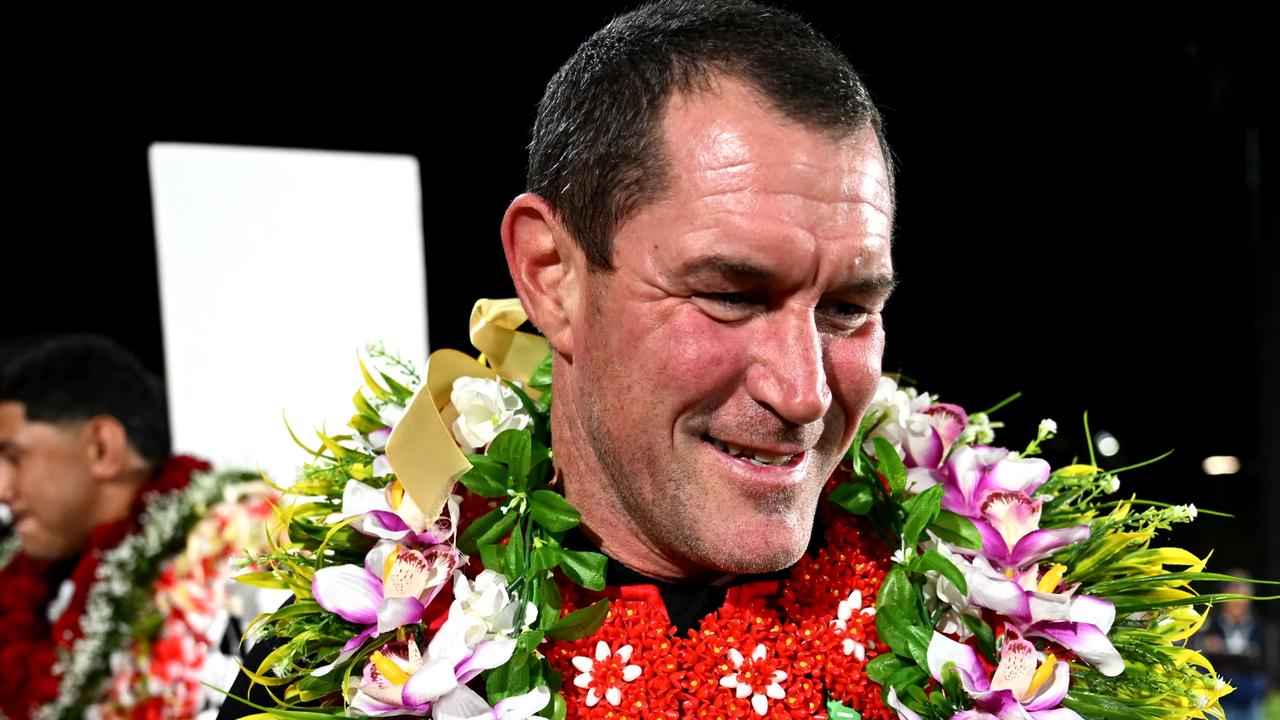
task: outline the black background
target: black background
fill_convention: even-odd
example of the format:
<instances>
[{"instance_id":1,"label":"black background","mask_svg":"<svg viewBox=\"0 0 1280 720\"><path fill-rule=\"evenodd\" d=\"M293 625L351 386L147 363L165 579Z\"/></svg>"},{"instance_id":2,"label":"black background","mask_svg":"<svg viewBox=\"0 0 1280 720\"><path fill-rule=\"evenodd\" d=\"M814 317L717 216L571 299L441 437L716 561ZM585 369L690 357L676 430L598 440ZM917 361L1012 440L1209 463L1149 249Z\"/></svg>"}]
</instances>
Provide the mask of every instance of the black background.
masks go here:
<instances>
[{"instance_id":1,"label":"black background","mask_svg":"<svg viewBox=\"0 0 1280 720\"><path fill-rule=\"evenodd\" d=\"M1051 461L1085 456L1081 414L1121 440L1114 466L1176 450L1158 466L1123 475L1125 493L1231 511L1236 520L1205 519L1179 536L1193 550L1218 547L1215 565L1280 576L1277 522L1277 316L1276 169L1275 54L1241 34L1153 30L1139 19L875 16L792 3L847 51L883 109L899 169L898 224L894 255L902 285L888 312L887 369L905 371L929 390L976 411L1020 390L1025 396L1000 414L1011 426L1000 439L1014 448L1026 443L1040 417L1056 417L1064 435L1048 447ZM4 246L6 339L80 329L111 334L163 372L146 149L155 141L227 143L412 154L421 162L431 347L466 347L465 323L474 296L511 296L497 236L505 204L523 188L524 149L538 96L559 63L619 5L572 12L483 6L434 11L429 17L365 15L148 17L145 31L121 18L81 19L18 50L8 111L12 190ZM1199 465L1209 453L1241 456L1242 474L1209 479ZM225 293L253 293L229 280ZM376 265L360 270L376 284Z\"/></svg>"}]
</instances>

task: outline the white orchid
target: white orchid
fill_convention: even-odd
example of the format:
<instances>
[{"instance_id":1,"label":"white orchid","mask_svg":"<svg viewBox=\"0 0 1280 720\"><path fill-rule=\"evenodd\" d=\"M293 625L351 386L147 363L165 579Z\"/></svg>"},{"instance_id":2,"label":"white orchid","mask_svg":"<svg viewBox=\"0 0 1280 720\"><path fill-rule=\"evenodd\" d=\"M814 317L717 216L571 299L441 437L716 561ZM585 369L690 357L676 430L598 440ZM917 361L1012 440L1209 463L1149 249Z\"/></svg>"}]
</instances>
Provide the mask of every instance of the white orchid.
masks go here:
<instances>
[{"instance_id":1,"label":"white orchid","mask_svg":"<svg viewBox=\"0 0 1280 720\"><path fill-rule=\"evenodd\" d=\"M531 415L525 410L519 397L513 390L497 380L466 376L455 379L450 397L451 402L458 415L452 426L454 438L464 450L475 451L489 444L501 432L511 429L526 429L534 423Z\"/></svg>"}]
</instances>

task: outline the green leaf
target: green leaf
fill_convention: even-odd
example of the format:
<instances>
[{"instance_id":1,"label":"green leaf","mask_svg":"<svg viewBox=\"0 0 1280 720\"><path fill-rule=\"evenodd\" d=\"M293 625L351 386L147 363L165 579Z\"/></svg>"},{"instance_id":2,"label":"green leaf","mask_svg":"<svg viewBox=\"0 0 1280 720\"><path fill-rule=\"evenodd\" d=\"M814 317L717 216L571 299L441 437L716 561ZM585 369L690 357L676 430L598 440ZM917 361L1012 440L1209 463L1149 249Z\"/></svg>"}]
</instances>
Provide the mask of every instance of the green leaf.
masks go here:
<instances>
[{"instance_id":1,"label":"green leaf","mask_svg":"<svg viewBox=\"0 0 1280 720\"><path fill-rule=\"evenodd\" d=\"M557 693L552 695L551 702L552 710L548 720L565 720L567 713L567 704L562 694Z\"/></svg>"},{"instance_id":2,"label":"green leaf","mask_svg":"<svg viewBox=\"0 0 1280 720\"><path fill-rule=\"evenodd\" d=\"M479 546L478 550L483 567L505 575L504 558L505 551L503 546L495 544L485 544Z\"/></svg>"},{"instance_id":3,"label":"green leaf","mask_svg":"<svg viewBox=\"0 0 1280 720\"><path fill-rule=\"evenodd\" d=\"M350 417L352 418L348 422L348 426L357 432L362 433L370 433L387 427L382 422L373 420L359 414Z\"/></svg>"},{"instance_id":4,"label":"green leaf","mask_svg":"<svg viewBox=\"0 0 1280 720\"><path fill-rule=\"evenodd\" d=\"M548 635L558 640L569 641L576 640L594 633L606 619L609 607L609 602L606 598L591 605L568 614L555 623L548 631Z\"/></svg>"},{"instance_id":5,"label":"green leaf","mask_svg":"<svg viewBox=\"0 0 1280 720\"><path fill-rule=\"evenodd\" d=\"M472 468L461 476L459 480L464 486L475 494L487 498L501 497L506 496L508 476L508 470L503 464L488 456L472 454L467 456Z\"/></svg>"},{"instance_id":6,"label":"green leaf","mask_svg":"<svg viewBox=\"0 0 1280 720\"><path fill-rule=\"evenodd\" d=\"M857 515L866 515L874 504L874 495L870 486L864 482L858 482L847 482L839 485L828 495L831 501L848 512Z\"/></svg>"},{"instance_id":7,"label":"green leaf","mask_svg":"<svg viewBox=\"0 0 1280 720\"><path fill-rule=\"evenodd\" d=\"M380 419L380 415L372 406L365 397L362 390L358 389L353 397L353 403L360 415L372 421L376 422L383 427L387 427Z\"/></svg>"},{"instance_id":8,"label":"green leaf","mask_svg":"<svg viewBox=\"0 0 1280 720\"><path fill-rule=\"evenodd\" d=\"M835 700L827 700L827 715L830 720L862 720L861 714L857 711L846 706Z\"/></svg>"},{"instance_id":9,"label":"green leaf","mask_svg":"<svg viewBox=\"0 0 1280 720\"><path fill-rule=\"evenodd\" d=\"M941 509L937 516L927 527L942 540L950 544L970 549L982 549L982 537L970 519L945 509Z\"/></svg>"},{"instance_id":10,"label":"green leaf","mask_svg":"<svg viewBox=\"0 0 1280 720\"><path fill-rule=\"evenodd\" d=\"M234 699L248 706L282 720L330 720L336 717L344 717L345 713L341 707L330 712L313 712L264 707L239 696L229 693L222 689L208 683L201 683L207 687Z\"/></svg>"},{"instance_id":11,"label":"green leaf","mask_svg":"<svg viewBox=\"0 0 1280 720\"><path fill-rule=\"evenodd\" d=\"M558 548L545 545L534 550L531 555L530 568L530 572L541 572L555 568L560 563L560 558L557 553Z\"/></svg>"},{"instance_id":12,"label":"green leaf","mask_svg":"<svg viewBox=\"0 0 1280 720\"><path fill-rule=\"evenodd\" d=\"M997 662L994 633L991 627L980 618L967 615L961 615L962 619L969 631L973 633L979 643L979 649L988 660L993 663Z\"/></svg>"},{"instance_id":13,"label":"green leaf","mask_svg":"<svg viewBox=\"0 0 1280 720\"><path fill-rule=\"evenodd\" d=\"M554 577L549 577L550 573L546 573L537 581L542 590L538 605L538 629L546 631L559 621L562 602L558 587Z\"/></svg>"},{"instance_id":14,"label":"green leaf","mask_svg":"<svg viewBox=\"0 0 1280 720\"><path fill-rule=\"evenodd\" d=\"M889 677L905 666L905 661L894 653L884 653L874 658L866 664L865 671L869 679L880 685L887 685Z\"/></svg>"},{"instance_id":15,"label":"green leaf","mask_svg":"<svg viewBox=\"0 0 1280 720\"><path fill-rule=\"evenodd\" d=\"M905 628L907 639L907 646L910 656L921 666L928 666L927 651L932 638L932 631L920 625L913 625Z\"/></svg>"},{"instance_id":16,"label":"green leaf","mask_svg":"<svg viewBox=\"0 0 1280 720\"><path fill-rule=\"evenodd\" d=\"M927 549L920 558L919 571L932 570L937 572L951 582L959 590L961 594L967 597L968 593L967 583L961 571L951 561L934 549Z\"/></svg>"},{"instance_id":17,"label":"green leaf","mask_svg":"<svg viewBox=\"0 0 1280 720\"><path fill-rule=\"evenodd\" d=\"M513 578L524 574L523 570L525 565L524 546L523 535L518 526L511 534L503 554L503 560L504 574Z\"/></svg>"},{"instance_id":18,"label":"green leaf","mask_svg":"<svg viewBox=\"0 0 1280 720\"><path fill-rule=\"evenodd\" d=\"M563 532L577 526L580 521L580 516L577 510L564 498L556 492L544 489L533 492L529 497L530 509L534 520L544 528L552 532Z\"/></svg>"},{"instance_id":19,"label":"green leaf","mask_svg":"<svg viewBox=\"0 0 1280 720\"><path fill-rule=\"evenodd\" d=\"M905 665L891 675L888 679L886 685L899 689L899 695L903 694L901 689L917 686L929 677L928 673L918 665Z\"/></svg>"},{"instance_id":20,"label":"green leaf","mask_svg":"<svg viewBox=\"0 0 1280 720\"><path fill-rule=\"evenodd\" d=\"M605 570L607 562L607 557L597 552L555 549L559 566L570 580L587 589L599 591L605 587Z\"/></svg>"},{"instance_id":21,"label":"green leaf","mask_svg":"<svg viewBox=\"0 0 1280 720\"><path fill-rule=\"evenodd\" d=\"M517 640L517 651L523 650L532 652L541 644L545 636L545 633L537 630L532 630L520 634Z\"/></svg>"},{"instance_id":22,"label":"green leaf","mask_svg":"<svg viewBox=\"0 0 1280 720\"><path fill-rule=\"evenodd\" d=\"M913 547L918 543L921 532L937 517L940 511L943 490L943 486L939 484L927 489L917 497L904 525L902 536L902 542L909 547Z\"/></svg>"},{"instance_id":23,"label":"green leaf","mask_svg":"<svg viewBox=\"0 0 1280 720\"><path fill-rule=\"evenodd\" d=\"M488 699L491 705L495 704L501 700L512 696L522 694L530 690L530 654L526 652L515 652L508 662L495 668L487 673L485 686Z\"/></svg>"},{"instance_id":24,"label":"green leaf","mask_svg":"<svg viewBox=\"0 0 1280 720\"><path fill-rule=\"evenodd\" d=\"M888 572L877 596L877 616L883 612L906 614L910 615L909 619L921 619L915 611L916 605L916 592L910 581L906 572L901 566L895 565Z\"/></svg>"},{"instance_id":25,"label":"green leaf","mask_svg":"<svg viewBox=\"0 0 1280 720\"><path fill-rule=\"evenodd\" d=\"M467 554L475 554L479 545L495 543L507 535L514 526L518 518L518 513L513 511L503 512L504 508L498 508L475 520L461 535L458 540L458 548Z\"/></svg>"},{"instance_id":26,"label":"green leaf","mask_svg":"<svg viewBox=\"0 0 1280 720\"><path fill-rule=\"evenodd\" d=\"M386 383L401 405L406 405L413 395L411 390L397 381L387 373L379 371L379 374Z\"/></svg>"},{"instance_id":27,"label":"green leaf","mask_svg":"<svg viewBox=\"0 0 1280 720\"><path fill-rule=\"evenodd\" d=\"M519 489L526 486L531 460L531 433L527 430L517 430L513 429L504 431L495 437L486 450L486 455L506 464L513 487Z\"/></svg>"},{"instance_id":28,"label":"green leaf","mask_svg":"<svg viewBox=\"0 0 1280 720\"><path fill-rule=\"evenodd\" d=\"M906 480L906 469L898 453L888 441L882 438L873 438L873 444L879 471L884 475L889 484L891 493L896 496L901 494L905 490Z\"/></svg>"},{"instance_id":29,"label":"green leaf","mask_svg":"<svg viewBox=\"0 0 1280 720\"><path fill-rule=\"evenodd\" d=\"M932 634L923 628L926 624L920 615L916 589L910 581L905 570L896 564L886 576L877 597L876 629L881 638L899 655L911 658L921 665L927 665L926 653Z\"/></svg>"},{"instance_id":30,"label":"green leaf","mask_svg":"<svg viewBox=\"0 0 1280 720\"><path fill-rule=\"evenodd\" d=\"M552 362L553 356L549 353L529 378L528 385L532 387L540 389L552 386Z\"/></svg>"}]
</instances>

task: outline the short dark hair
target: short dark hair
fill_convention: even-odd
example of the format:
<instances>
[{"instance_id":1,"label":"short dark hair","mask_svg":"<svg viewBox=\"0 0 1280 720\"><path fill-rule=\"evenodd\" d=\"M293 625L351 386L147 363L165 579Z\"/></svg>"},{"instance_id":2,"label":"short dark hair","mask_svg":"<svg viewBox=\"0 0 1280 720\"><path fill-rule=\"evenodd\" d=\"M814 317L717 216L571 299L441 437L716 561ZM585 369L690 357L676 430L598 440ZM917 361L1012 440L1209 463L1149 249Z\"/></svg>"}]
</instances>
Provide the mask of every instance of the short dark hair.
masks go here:
<instances>
[{"instance_id":1,"label":"short dark hair","mask_svg":"<svg viewBox=\"0 0 1280 720\"><path fill-rule=\"evenodd\" d=\"M531 141L527 182L529 191L538 194L549 204L584 251L592 269L611 270L615 229L635 210L665 191L668 176L663 155L660 121L667 101L673 94L707 88L716 75L736 78L755 88L786 117L811 127L847 135L868 126L876 133L893 188L893 173L880 115L861 80L841 52L796 15L745 0L660 0L619 16L583 43L551 80L540 103Z\"/></svg>"},{"instance_id":2,"label":"short dark hair","mask_svg":"<svg viewBox=\"0 0 1280 720\"><path fill-rule=\"evenodd\" d=\"M0 370L0 401L22 402L27 420L54 423L86 420L98 415L110 415L122 423L131 445L150 463L159 464L170 454L170 438L163 385L136 357L110 339L95 335L64 335L38 342L9 359Z\"/></svg>"}]
</instances>

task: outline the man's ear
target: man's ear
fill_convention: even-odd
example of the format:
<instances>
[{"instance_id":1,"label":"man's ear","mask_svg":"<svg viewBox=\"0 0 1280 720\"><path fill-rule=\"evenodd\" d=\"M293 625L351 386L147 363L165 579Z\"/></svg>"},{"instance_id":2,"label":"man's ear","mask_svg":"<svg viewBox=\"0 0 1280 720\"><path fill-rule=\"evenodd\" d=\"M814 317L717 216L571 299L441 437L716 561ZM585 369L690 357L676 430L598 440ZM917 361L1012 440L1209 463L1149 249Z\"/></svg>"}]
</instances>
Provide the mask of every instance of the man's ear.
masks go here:
<instances>
[{"instance_id":1,"label":"man's ear","mask_svg":"<svg viewBox=\"0 0 1280 720\"><path fill-rule=\"evenodd\" d=\"M126 431L120 420L108 415L97 415L86 421L81 431L88 463L89 473L94 480L110 481L116 479L131 468L131 461L134 454L128 440Z\"/></svg>"},{"instance_id":2,"label":"man's ear","mask_svg":"<svg viewBox=\"0 0 1280 720\"><path fill-rule=\"evenodd\" d=\"M536 194L526 193L514 199L505 214L502 226L502 239L508 266L521 301L531 320L547 338L558 353L572 360L573 352L573 325L581 316L586 268L585 256L545 200Z\"/></svg>"}]
</instances>

